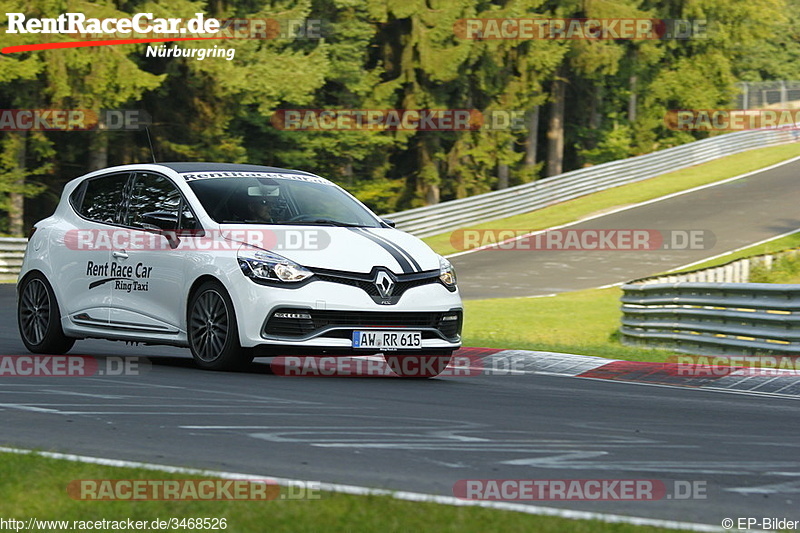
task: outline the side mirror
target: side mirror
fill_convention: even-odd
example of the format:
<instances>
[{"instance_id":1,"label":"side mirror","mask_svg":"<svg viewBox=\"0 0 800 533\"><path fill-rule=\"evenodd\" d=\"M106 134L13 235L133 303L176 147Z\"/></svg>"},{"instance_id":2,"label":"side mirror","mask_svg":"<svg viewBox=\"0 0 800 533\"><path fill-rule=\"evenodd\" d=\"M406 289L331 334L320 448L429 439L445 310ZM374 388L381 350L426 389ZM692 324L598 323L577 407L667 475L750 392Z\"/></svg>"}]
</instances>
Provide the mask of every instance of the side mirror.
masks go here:
<instances>
[{"instance_id":1,"label":"side mirror","mask_svg":"<svg viewBox=\"0 0 800 533\"><path fill-rule=\"evenodd\" d=\"M140 224L143 229L160 234L166 238L171 249L177 248L180 244L180 240L178 236L177 223L177 219L173 215L155 212L153 213L146 213L141 216Z\"/></svg>"},{"instance_id":2,"label":"side mirror","mask_svg":"<svg viewBox=\"0 0 800 533\"><path fill-rule=\"evenodd\" d=\"M396 222L390 219L382 218L381 217L381 221L388 227L395 228L396 226Z\"/></svg>"},{"instance_id":3,"label":"side mirror","mask_svg":"<svg viewBox=\"0 0 800 533\"><path fill-rule=\"evenodd\" d=\"M158 232L159 233L166 238L171 249L176 249L180 244L180 240L177 231L173 230L163 230Z\"/></svg>"},{"instance_id":4,"label":"side mirror","mask_svg":"<svg viewBox=\"0 0 800 533\"><path fill-rule=\"evenodd\" d=\"M139 221L142 227L149 229L157 228L158 229L168 231L176 231L178 227L178 221L176 216L169 213L152 212L142 214Z\"/></svg>"}]
</instances>

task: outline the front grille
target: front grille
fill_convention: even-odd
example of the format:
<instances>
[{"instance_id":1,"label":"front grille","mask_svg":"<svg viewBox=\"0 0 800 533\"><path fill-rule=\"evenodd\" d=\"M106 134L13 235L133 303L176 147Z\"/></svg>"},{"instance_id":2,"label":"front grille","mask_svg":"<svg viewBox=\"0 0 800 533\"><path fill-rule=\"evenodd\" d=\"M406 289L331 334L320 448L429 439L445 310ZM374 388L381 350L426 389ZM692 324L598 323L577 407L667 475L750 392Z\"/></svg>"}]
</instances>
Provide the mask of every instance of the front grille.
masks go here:
<instances>
[{"instance_id":1,"label":"front grille","mask_svg":"<svg viewBox=\"0 0 800 533\"><path fill-rule=\"evenodd\" d=\"M306 337L328 327L353 329L369 327L404 328L432 328L438 330L446 339L456 339L460 333L462 321L462 312L458 310L443 312L385 312L314 310L282 308L274 311L265 325L265 334L270 336L287 337ZM307 315L312 318L284 318L276 317L275 313L286 313ZM444 321L443 317L457 315L457 320Z\"/></svg>"},{"instance_id":2,"label":"front grille","mask_svg":"<svg viewBox=\"0 0 800 533\"><path fill-rule=\"evenodd\" d=\"M395 283L390 297L385 298L381 297L375 282L378 270L376 267L371 273L367 274L344 272L322 269L312 269L315 273L316 280L342 284L357 287L366 292L376 303L387 304L396 304L404 293L411 288L431 284L440 283L438 271L429 271L411 274L405 274L397 275L391 272L390 276Z\"/></svg>"}]
</instances>

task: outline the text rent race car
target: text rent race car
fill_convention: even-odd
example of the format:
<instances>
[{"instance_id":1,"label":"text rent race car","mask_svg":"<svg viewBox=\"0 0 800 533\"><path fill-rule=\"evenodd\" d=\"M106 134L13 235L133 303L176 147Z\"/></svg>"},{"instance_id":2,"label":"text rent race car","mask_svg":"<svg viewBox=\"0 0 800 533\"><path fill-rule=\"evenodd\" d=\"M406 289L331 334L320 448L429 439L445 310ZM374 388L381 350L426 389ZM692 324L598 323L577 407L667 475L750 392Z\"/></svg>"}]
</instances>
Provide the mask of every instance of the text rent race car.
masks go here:
<instances>
[{"instance_id":1,"label":"text rent race car","mask_svg":"<svg viewBox=\"0 0 800 533\"><path fill-rule=\"evenodd\" d=\"M383 354L393 371L402 375L429 376L439 374L460 342L462 306L452 265L418 239L390 226L340 187L311 173L260 166L213 163L163 163L120 166L93 172L68 183L54 215L37 223L26 250L18 286L18 324L25 346L34 353L66 353L77 339L93 338L188 346L198 366L208 369L230 369L251 361L254 356Z\"/></svg>"}]
</instances>

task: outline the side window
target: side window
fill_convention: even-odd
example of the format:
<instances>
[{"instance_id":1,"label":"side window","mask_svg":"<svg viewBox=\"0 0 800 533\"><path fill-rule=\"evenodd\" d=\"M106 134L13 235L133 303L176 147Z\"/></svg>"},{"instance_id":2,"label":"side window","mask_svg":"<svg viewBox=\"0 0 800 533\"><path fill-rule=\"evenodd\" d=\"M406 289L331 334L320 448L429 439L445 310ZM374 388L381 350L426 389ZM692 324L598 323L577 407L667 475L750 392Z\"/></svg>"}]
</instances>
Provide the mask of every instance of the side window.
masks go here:
<instances>
[{"instance_id":1,"label":"side window","mask_svg":"<svg viewBox=\"0 0 800 533\"><path fill-rule=\"evenodd\" d=\"M86 181L73 194L71 198L73 206L79 214L91 220L106 223L120 223L120 207L123 201L125 188L129 175L128 173L103 176Z\"/></svg>"},{"instance_id":2,"label":"side window","mask_svg":"<svg viewBox=\"0 0 800 533\"><path fill-rule=\"evenodd\" d=\"M125 224L133 227L153 230L157 229L166 230L191 230L196 229L197 223L192 212L184 202L180 193L175 185L165 177L150 173L137 173L131 189L127 212L125 216Z\"/></svg>"},{"instance_id":3,"label":"side window","mask_svg":"<svg viewBox=\"0 0 800 533\"><path fill-rule=\"evenodd\" d=\"M184 231L192 231L201 229L200 225L196 218L195 218L194 214L185 203L182 206L182 210L179 227L179 230Z\"/></svg>"},{"instance_id":4,"label":"side window","mask_svg":"<svg viewBox=\"0 0 800 533\"><path fill-rule=\"evenodd\" d=\"M178 228L181 205L181 195L175 186L167 179L159 175L147 173L137 173L131 190L125 224L136 228L151 229L174 230Z\"/></svg>"}]
</instances>

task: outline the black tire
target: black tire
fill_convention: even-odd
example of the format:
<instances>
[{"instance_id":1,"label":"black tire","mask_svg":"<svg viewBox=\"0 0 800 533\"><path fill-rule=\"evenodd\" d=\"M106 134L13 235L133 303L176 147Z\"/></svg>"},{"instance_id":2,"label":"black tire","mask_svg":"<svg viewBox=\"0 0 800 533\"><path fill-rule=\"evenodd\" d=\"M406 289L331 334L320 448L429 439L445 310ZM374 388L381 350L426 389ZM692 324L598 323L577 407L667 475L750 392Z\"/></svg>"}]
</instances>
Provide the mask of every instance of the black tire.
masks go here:
<instances>
[{"instance_id":1,"label":"black tire","mask_svg":"<svg viewBox=\"0 0 800 533\"><path fill-rule=\"evenodd\" d=\"M450 362L451 358L451 354L427 354L423 355L411 354L384 354L384 358L387 364L394 373L399 377L424 379L436 377L444 371Z\"/></svg>"},{"instance_id":2,"label":"black tire","mask_svg":"<svg viewBox=\"0 0 800 533\"><path fill-rule=\"evenodd\" d=\"M64 334L61 324L61 316L59 306L52 287L43 274L34 272L24 278L18 290L17 315L19 332L25 346L31 353L58 355L64 354L72 348L76 339L68 337Z\"/></svg>"},{"instance_id":3,"label":"black tire","mask_svg":"<svg viewBox=\"0 0 800 533\"><path fill-rule=\"evenodd\" d=\"M187 311L187 333L190 349L195 362L200 368L210 370L238 370L248 365L253 359L252 350L241 348L234 308L228 293L220 283L209 281L202 284L192 295Z\"/></svg>"}]
</instances>

